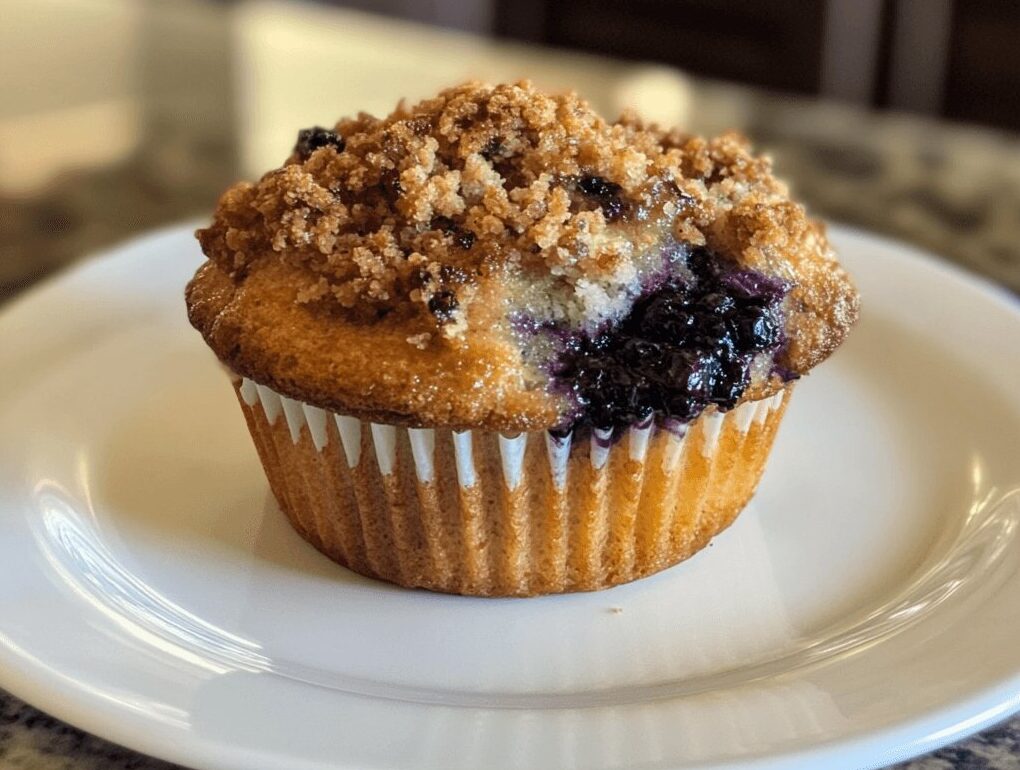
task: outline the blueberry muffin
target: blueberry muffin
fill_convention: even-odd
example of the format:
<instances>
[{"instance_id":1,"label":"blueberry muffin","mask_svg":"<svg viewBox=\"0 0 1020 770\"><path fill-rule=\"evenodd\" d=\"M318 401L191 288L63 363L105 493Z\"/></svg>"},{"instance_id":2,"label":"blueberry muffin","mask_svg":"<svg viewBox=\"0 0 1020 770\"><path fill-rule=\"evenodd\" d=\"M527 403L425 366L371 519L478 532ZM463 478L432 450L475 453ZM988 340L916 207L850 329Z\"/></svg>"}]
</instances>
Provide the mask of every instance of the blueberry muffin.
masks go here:
<instances>
[{"instance_id":1,"label":"blueberry muffin","mask_svg":"<svg viewBox=\"0 0 1020 770\"><path fill-rule=\"evenodd\" d=\"M817 224L738 134L705 139L645 124L634 114L608 123L574 94L548 95L525 82L495 86L467 83L380 119L366 114L300 132L289 159L258 182L236 184L221 197L212 224L197 234L208 259L186 289L190 320L230 373L273 494L296 529L323 553L356 572L407 586L471 595L523 595L599 589L647 576L689 557L732 521L753 494L795 382L839 347L858 314L858 296Z\"/></svg>"}]
</instances>

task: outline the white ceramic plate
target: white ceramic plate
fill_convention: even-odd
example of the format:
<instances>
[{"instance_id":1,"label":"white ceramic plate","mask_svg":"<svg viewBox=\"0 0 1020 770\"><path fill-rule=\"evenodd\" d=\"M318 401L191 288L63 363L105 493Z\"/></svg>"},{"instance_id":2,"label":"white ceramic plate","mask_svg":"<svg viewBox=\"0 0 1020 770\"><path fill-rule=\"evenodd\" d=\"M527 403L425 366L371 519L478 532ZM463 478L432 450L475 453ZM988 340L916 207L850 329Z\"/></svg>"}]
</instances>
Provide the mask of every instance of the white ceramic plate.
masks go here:
<instances>
[{"instance_id":1,"label":"white ceramic plate","mask_svg":"<svg viewBox=\"0 0 1020 770\"><path fill-rule=\"evenodd\" d=\"M906 247L839 228L832 235L864 295L864 317L843 350L798 386L759 493L734 526L694 559L652 578L600 593L521 600L481 600L404 590L358 577L324 558L292 532L272 502L227 380L186 320L181 289L201 257L187 227L145 237L59 278L6 309L0 322L0 685L60 718L135 749L193 766L216 768L436 768L856 768L885 765L959 738L1020 709L1020 310L1005 295Z\"/></svg>"}]
</instances>

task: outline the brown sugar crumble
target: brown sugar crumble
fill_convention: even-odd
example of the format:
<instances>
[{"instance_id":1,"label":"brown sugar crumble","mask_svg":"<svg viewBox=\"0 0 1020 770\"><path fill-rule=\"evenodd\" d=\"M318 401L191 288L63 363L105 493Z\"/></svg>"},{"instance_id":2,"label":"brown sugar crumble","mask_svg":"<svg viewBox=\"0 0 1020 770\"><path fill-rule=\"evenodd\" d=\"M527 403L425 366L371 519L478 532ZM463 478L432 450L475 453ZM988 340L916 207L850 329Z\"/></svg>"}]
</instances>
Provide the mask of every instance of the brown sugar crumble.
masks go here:
<instances>
[{"instance_id":1,"label":"brown sugar crumble","mask_svg":"<svg viewBox=\"0 0 1020 770\"><path fill-rule=\"evenodd\" d=\"M261 260L277 258L301 270L296 302L344 312L354 320L368 321L394 313L423 316L448 338L468 329L465 312L473 297L472 286L490 276L550 277L560 290L589 295L591 282L634 280L636 252L655 245L665 232L691 244L705 242L704 228L716 220L718 204L749 198L759 203L785 195L785 188L771 176L768 161L750 155L744 139L732 134L709 141L644 125L633 115L609 124L574 94L546 95L526 82L493 86L468 82L411 107L403 103L384 120L365 114L342 120L332 129L317 127L301 131L293 153L282 168L269 172L256 184L238 183L222 197L212 226L198 233L204 250L219 267L239 281Z\"/></svg>"}]
</instances>

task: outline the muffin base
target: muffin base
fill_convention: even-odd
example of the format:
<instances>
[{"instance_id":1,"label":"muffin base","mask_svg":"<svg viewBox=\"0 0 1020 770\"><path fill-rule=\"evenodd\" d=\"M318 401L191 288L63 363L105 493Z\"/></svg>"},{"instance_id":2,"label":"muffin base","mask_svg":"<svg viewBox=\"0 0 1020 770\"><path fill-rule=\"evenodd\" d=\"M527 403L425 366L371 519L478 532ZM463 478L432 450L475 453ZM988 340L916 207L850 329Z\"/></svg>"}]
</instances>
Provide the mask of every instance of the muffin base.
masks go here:
<instances>
[{"instance_id":1,"label":"muffin base","mask_svg":"<svg viewBox=\"0 0 1020 770\"><path fill-rule=\"evenodd\" d=\"M693 555L734 520L755 491L792 389L790 385L769 399L746 403L727 413L707 412L689 425L683 435L651 426L632 429L612 445L598 436L568 445L540 432L509 437L487 431L419 430L362 422L294 401L245 379L234 386L275 498L295 529L321 552L355 572L408 587L475 596L522 596L602 589L656 573Z\"/></svg>"}]
</instances>

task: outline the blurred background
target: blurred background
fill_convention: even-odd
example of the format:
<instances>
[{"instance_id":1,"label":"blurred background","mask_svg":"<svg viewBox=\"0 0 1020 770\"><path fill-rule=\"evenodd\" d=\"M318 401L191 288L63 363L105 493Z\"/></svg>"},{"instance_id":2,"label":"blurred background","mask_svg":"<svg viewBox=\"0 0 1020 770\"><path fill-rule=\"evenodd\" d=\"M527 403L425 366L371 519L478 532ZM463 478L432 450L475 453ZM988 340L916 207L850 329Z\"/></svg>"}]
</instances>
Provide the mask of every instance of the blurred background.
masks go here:
<instances>
[{"instance_id":1,"label":"blurred background","mask_svg":"<svg viewBox=\"0 0 1020 770\"><path fill-rule=\"evenodd\" d=\"M610 118L629 105L658 121L700 132L739 128L775 157L777 167L816 214L912 241L1020 292L1020 16L1016 0L476 0L355 0L305 3L255 0L0 0L0 302L84 254L156 226L208 215L219 192L236 179L255 177L287 156L298 129L361 110L386 114L401 96L419 98L471 76L498 81L526 76L549 88L576 88Z\"/></svg>"}]
</instances>

